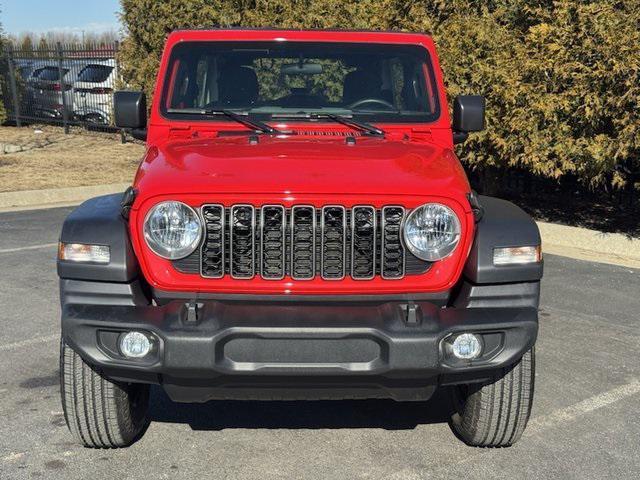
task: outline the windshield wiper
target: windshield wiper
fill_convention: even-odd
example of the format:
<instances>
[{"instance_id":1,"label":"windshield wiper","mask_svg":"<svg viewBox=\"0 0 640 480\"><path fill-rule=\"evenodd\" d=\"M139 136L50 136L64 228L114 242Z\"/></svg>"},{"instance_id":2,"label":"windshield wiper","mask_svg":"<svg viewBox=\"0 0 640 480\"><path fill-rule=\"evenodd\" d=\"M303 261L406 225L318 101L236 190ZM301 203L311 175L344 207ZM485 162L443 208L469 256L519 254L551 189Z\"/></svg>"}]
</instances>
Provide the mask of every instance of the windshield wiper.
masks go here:
<instances>
[{"instance_id":1,"label":"windshield wiper","mask_svg":"<svg viewBox=\"0 0 640 480\"><path fill-rule=\"evenodd\" d=\"M272 117L277 118L297 118L320 119L327 118L350 127L360 130L370 135L381 136L385 136L385 131L375 126L365 122L357 121L348 116L325 112L298 112L296 113L281 113L273 114Z\"/></svg>"},{"instance_id":2,"label":"windshield wiper","mask_svg":"<svg viewBox=\"0 0 640 480\"><path fill-rule=\"evenodd\" d=\"M226 109L209 109L205 108L201 109L195 108L181 108L177 109L167 109L167 113L176 114L210 116L222 115L248 127L252 129L257 133L276 135L282 133L281 131L267 124L257 120L253 120L244 117L249 114L247 112L239 113Z\"/></svg>"},{"instance_id":3,"label":"windshield wiper","mask_svg":"<svg viewBox=\"0 0 640 480\"><path fill-rule=\"evenodd\" d=\"M357 121L351 118L340 115L329 113L324 113L322 114L317 114L317 118L325 117L350 127L356 128L371 135L380 136L385 136L385 131L368 123L364 122Z\"/></svg>"}]
</instances>

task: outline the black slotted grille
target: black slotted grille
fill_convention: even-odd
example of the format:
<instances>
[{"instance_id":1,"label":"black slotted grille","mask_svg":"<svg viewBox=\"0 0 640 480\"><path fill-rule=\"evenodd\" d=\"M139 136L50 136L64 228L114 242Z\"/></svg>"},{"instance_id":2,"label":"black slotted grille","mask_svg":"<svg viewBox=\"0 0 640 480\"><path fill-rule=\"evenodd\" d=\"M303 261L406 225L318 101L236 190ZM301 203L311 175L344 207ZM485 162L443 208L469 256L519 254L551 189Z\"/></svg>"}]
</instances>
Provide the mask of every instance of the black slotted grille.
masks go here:
<instances>
[{"instance_id":1,"label":"black slotted grille","mask_svg":"<svg viewBox=\"0 0 640 480\"><path fill-rule=\"evenodd\" d=\"M314 207L310 206L293 206L291 213L291 274L294 279L301 280L306 280L311 279L315 276L316 264L316 212Z\"/></svg>"},{"instance_id":2,"label":"black slotted grille","mask_svg":"<svg viewBox=\"0 0 640 480\"><path fill-rule=\"evenodd\" d=\"M376 212L374 208L369 206L357 206L352 209L351 216L351 276L356 279L372 279L375 275L376 253Z\"/></svg>"},{"instance_id":3,"label":"black slotted grille","mask_svg":"<svg viewBox=\"0 0 640 480\"><path fill-rule=\"evenodd\" d=\"M406 213L402 206L387 206L377 210L371 206L356 206L350 209L334 205L318 208L308 205L296 205L289 209L281 205L268 205L258 208L248 205L236 205L226 208L216 203L201 207L205 231L200 250L183 259L173 261L174 268L183 273L200 273L203 277L215 279L229 275L237 279L250 279L257 275L266 280L279 280L289 276L295 280L311 280L318 277L328 280L338 280L345 277L360 280L378 278L397 280L409 275L421 275L429 270L431 263L421 260L405 250L401 236L402 223Z\"/></svg>"},{"instance_id":4,"label":"black slotted grille","mask_svg":"<svg viewBox=\"0 0 640 480\"><path fill-rule=\"evenodd\" d=\"M384 279L398 279L403 277L405 272L405 253L401 238L401 228L405 210L401 207L391 206L383 207L382 214L382 225L381 274Z\"/></svg>"},{"instance_id":5,"label":"black slotted grille","mask_svg":"<svg viewBox=\"0 0 640 480\"><path fill-rule=\"evenodd\" d=\"M231 274L233 278L246 279L253 278L255 271L255 210L253 206L247 205L236 205L231 208L230 223L230 262Z\"/></svg>"},{"instance_id":6,"label":"black slotted grille","mask_svg":"<svg viewBox=\"0 0 640 480\"><path fill-rule=\"evenodd\" d=\"M327 206L322 208L321 227L321 274L322 278L335 280L344 278L346 267L346 211L344 207L340 206Z\"/></svg>"},{"instance_id":7,"label":"black slotted grille","mask_svg":"<svg viewBox=\"0 0 640 480\"><path fill-rule=\"evenodd\" d=\"M286 270L285 251L285 242L286 212L283 206L274 205L264 206L261 210L261 246L260 251L261 257L261 274L263 278L270 279L280 279L284 278Z\"/></svg>"},{"instance_id":8,"label":"black slotted grille","mask_svg":"<svg viewBox=\"0 0 640 480\"><path fill-rule=\"evenodd\" d=\"M206 205L202 207L202 213L205 229L205 233L203 247L201 250L201 274L206 277L211 278L220 278L224 276L225 272L225 208L221 205Z\"/></svg>"}]
</instances>

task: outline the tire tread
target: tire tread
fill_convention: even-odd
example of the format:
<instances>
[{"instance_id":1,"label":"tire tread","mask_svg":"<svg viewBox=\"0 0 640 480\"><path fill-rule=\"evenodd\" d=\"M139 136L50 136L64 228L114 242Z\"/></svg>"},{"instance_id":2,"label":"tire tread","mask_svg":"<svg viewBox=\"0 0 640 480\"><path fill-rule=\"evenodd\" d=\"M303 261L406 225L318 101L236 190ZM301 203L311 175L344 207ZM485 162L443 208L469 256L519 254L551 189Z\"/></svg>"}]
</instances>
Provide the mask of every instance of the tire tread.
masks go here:
<instances>
[{"instance_id":1,"label":"tire tread","mask_svg":"<svg viewBox=\"0 0 640 480\"><path fill-rule=\"evenodd\" d=\"M491 380L472 392L465 394L457 387L452 390L454 403L457 407L450 421L451 428L468 445L483 447L507 447L518 441L524 431L530 415L533 400L535 369L535 352L533 347L514 365L501 369L495 373Z\"/></svg>"},{"instance_id":2,"label":"tire tread","mask_svg":"<svg viewBox=\"0 0 640 480\"><path fill-rule=\"evenodd\" d=\"M124 384L109 380L84 360L61 339L60 363L61 397L65 420L71 432L84 446L94 448L115 448L128 446L135 441L148 424L147 410L149 386ZM134 397L139 403L134 405Z\"/></svg>"}]
</instances>

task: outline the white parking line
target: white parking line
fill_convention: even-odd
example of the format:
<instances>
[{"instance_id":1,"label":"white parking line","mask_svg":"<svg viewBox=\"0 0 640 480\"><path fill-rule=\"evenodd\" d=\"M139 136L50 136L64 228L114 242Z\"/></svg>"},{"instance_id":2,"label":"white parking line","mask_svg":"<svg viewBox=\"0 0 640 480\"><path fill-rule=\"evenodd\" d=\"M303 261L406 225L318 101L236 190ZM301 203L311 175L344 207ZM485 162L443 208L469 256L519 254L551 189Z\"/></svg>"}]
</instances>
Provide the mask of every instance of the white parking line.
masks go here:
<instances>
[{"instance_id":1,"label":"white parking line","mask_svg":"<svg viewBox=\"0 0 640 480\"><path fill-rule=\"evenodd\" d=\"M12 248L8 249L0 249L0 254L5 253L9 253L21 251L30 250L49 248L53 247L58 245L58 243L46 243L48 244L44 244L29 246Z\"/></svg>"},{"instance_id":2,"label":"white parking line","mask_svg":"<svg viewBox=\"0 0 640 480\"><path fill-rule=\"evenodd\" d=\"M34 338L16 342L2 345L0 345L0 351L5 351L23 347L45 343L56 340L60 338L60 334Z\"/></svg>"},{"instance_id":3,"label":"white parking line","mask_svg":"<svg viewBox=\"0 0 640 480\"><path fill-rule=\"evenodd\" d=\"M576 419L595 410L608 406L633 395L640 393L640 380L633 379L628 383L589 398L577 403L542 416L534 418L529 421L522 438L521 442L525 442L533 436L543 433L548 428L559 426ZM449 471L453 468L468 464L474 462L479 462L488 455L488 450L482 449L475 452L457 461L448 462L439 465L435 468L431 469L429 473L435 476L438 472Z\"/></svg>"},{"instance_id":4,"label":"white parking line","mask_svg":"<svg viewBox=\"0 0 640 480\"><path fill-rule=\"evenodd\" d=\"M572 405L555 411L547 415L532 419L529 423L525 432L525 437L527 432L535 434L546 428L569 422L583 415L612 404L631 396L640 393L640 380L634 378L631 382L594 396Z\"/></svg>"}]
</instances>

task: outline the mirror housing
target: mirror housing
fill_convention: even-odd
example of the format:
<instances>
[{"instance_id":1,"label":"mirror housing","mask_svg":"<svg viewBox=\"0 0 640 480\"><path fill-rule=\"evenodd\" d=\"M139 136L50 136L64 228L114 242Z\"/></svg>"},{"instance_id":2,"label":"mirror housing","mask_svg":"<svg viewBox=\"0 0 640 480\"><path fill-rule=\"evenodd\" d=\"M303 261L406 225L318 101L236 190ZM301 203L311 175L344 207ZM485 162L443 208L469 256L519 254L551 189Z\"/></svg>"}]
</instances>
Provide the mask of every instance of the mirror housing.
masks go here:
<instances>
[{"instance_id":1,"label":"mirror housing","mask_svg":"<svg viewBox=\"0 0 640 480\"><path fill-rule=\"evenodd\" d=\"M485 100L483 96L471 95L461 95L454 98L453 113L453 129L454 143L461 143L465 141L469 132L474 132L484 130L485 106Z\"/></svg>"},{"instance_id":2,"label":"mirror housing","mask_svg":"<svg viewBox=\"0 0 640 480\"><path fill-rule=\"evenodd\" d=\"M146 98L144 92L134 91L116 91L114 94L114 111L115 123L117 127L128 129L142 130L146 129L147 123L147 115Z\"/></svg>"}]
</instances>

